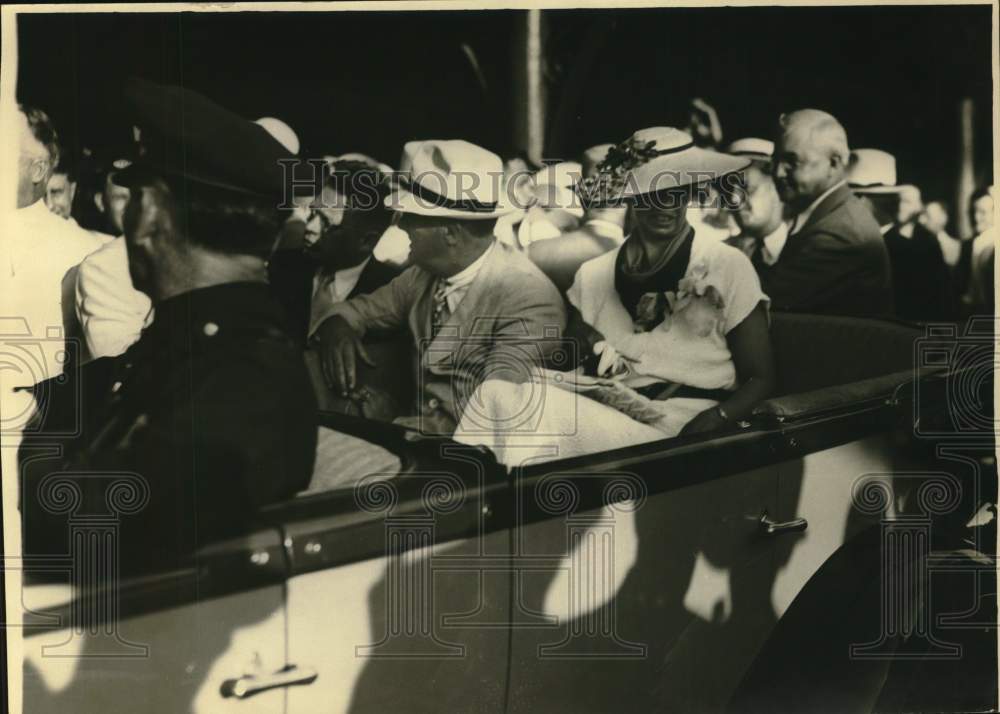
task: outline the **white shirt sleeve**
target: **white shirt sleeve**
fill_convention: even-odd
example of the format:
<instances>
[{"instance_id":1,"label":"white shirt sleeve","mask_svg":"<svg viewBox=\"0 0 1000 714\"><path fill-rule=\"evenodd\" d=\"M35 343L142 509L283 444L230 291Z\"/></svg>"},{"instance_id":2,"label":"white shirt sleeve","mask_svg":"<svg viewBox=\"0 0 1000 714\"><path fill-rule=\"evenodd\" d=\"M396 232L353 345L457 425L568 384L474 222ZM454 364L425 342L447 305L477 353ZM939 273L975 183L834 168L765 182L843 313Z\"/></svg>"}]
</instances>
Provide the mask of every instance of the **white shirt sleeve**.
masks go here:
<instances>
[{"instance_id":1,"label":"white shirt sleeve","mask_svg":"<svg viewBox=\"0 0 1000 714\"><path fill-rule=\"evenodd\" d=\"M741 323L756 307L763 300L766 306L770 304L770 299L762 290L758 276L750 260L740 250L726 246L719 246L724 249L719 260L721 284L717 286L720 290L724 299L723 314L725 323L724 330L726 334Z\"/></svg>"},{"instance_id":2,"label":"white shirt sleeve","mask_svg":"<svg viewBox=\"0 0 1000 714\"><path fill-rule=\"evenodd\" d=\"M123 239L119 238L108 244L82 262L79 269L76 290L76 302L77 314L85 336L88 348L94 358L120 355L139 338L142 329L152 321L152 306L149 297L134 289L128 269L127 255Z\"/></svg>"}]
</instances>

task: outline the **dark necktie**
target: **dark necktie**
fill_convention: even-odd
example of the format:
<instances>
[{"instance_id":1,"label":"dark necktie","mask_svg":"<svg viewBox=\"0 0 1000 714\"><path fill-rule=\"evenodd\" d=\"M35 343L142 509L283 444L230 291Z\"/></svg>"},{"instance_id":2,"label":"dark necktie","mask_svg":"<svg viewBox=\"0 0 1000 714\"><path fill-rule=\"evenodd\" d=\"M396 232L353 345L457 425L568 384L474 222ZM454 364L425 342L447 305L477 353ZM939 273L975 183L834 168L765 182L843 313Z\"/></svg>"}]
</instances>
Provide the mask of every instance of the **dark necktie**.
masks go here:
<instances>
[{"instance_id":1,"label":"dark necktie","mask_svg":"<svg viewBox=\"0 0 1000 714\"><path fill-rule=\"evenodd\" d=\"M432 328L432 337L436 336L441 328L447 321L450 316L448 308L446 294L447 296L448 283L444 280L439 279L433 297Z\"/></svg>"},{"instance_id":2,"label":"dark necktie","mask_svg":"<svg viewBox=\"0 0 1000 714\"><path fill-rule=\"evenodd\" d=\"M767 268L768 266L764 259L764 241L757 239L754 243L751 255L751 262L755 270L759 273Z\"/></svg>"}]
</instances>

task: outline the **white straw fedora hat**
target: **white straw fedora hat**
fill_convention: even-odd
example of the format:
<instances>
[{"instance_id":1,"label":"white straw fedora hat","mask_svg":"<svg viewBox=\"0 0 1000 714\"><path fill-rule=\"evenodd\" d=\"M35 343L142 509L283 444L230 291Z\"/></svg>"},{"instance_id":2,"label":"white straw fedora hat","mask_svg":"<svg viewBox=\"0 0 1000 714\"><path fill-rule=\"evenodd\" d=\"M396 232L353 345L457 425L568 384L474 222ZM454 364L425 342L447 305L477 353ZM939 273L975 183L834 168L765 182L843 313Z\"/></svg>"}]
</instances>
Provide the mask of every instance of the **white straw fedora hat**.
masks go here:
<instances>
[{"instance_id":1,"label":"white straw fedora hat","mask_svg":"<svg viewBox=\"0 0 1000 714\"><path fill-rule=\"evenodd\" d=\"M464 140L427 140L408 142L404 147L396 189L386 198L385 205L393 210L420 215L475 220L495 219L517 209L505 200L504 166L498 155Z\"/></svg>"},{"instance_id":2,"label":"white straw fedora hat","mask_svg":"<svg viewBox=\"0 0 1000 714\"><path fill-rule=\"evenodd\" d=\"M905 187L897 185L896 162L895 157L889 153L881 150L869 148L859 148L851 152L847 175L849 187L856 193L865 194L899 193Z\"/></svg>"},{"instance_id":3,"label":"white straw fedora hat","mask_svg":"<svg viewBox=\"0 0 1000 714\"><path fill-rule=\"evenodd\" d=\"M673 127L652 127L635 132L630 139L611 148L600 167L600 172L594 181L584 181L581 188L584 195L601 202L632 198L648 194L710 183L728 174L739 171L750 165L751 160L697 147L689 134ZM594 196L595 187L598 195Z\"/></svg>"}]
</instances>

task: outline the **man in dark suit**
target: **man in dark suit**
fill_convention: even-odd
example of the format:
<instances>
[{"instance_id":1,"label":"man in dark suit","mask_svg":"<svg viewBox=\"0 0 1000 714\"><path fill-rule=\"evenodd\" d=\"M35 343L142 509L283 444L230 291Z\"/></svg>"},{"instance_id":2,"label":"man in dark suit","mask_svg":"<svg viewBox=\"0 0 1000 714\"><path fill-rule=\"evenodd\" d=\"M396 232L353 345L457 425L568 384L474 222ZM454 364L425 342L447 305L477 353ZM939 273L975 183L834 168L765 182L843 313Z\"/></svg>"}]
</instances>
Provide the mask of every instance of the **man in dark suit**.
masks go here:
<instances>
[{"instance_id":1,"label":"man in dark suit","mask_svg":"<svg viewBox=\"0 0 1000 714\"><path fill-rule=\"evenodd\" d=\"M771 297L773 309L815 313L874 316L891 314L893 300L888 256L877 223L852 193L845 180L849 154L846 131L833 116L818 110L806 109L782 115L774 156L774 180L779 195L793 217L788 239L777 263L762 268L760 275L763 289Z\"/></svg>"},{"instance_id":2,"label":"man in dark suit","mask_svg":"<svg viewBox=\"0 0 1000 714\"><path fill-rule=\"evenodd\" d=\"M875 149L858 149L852 152L848 177L849 185L879 224L890 260L896 316L913 321L951 320L955 317L954 300L952 296L951 277L936 236L917 222L916 217L921 208L920 191L915 185L896 185L895 158L889 153Z\"/></svg>"},{"instance_id":3,"label":"man in dark suit","mask_svg":"<svg viewBox=\"0 0 1000 714\"><path fill-rule=\"evenodd\" d=\"M358 161L342 161L331 165L320 196L313 202L305 227L303 249L278 250L269 262L269 278L275 295L285 307L293 334L303 344L319 341L318 322L335 303L369 293L391 281L400 271L395 267L378 261L372 254L376 244L391 222L392 214L382 203L389 194L388 176Z\"/></svg>"}]
</instances>

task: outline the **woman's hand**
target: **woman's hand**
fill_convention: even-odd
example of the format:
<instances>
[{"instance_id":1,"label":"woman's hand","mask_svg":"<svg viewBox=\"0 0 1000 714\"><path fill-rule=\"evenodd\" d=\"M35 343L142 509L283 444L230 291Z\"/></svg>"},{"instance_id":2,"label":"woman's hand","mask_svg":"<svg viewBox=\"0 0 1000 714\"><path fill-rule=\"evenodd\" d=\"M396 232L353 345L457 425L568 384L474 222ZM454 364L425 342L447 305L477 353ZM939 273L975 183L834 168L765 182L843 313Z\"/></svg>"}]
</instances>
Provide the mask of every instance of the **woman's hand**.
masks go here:
<instances>
[{"instance_id":1,"label":"woman's hand","mask_svg":"<svg viewBox=\"0 0 1000 714\"><path fill-rule=\"evenodd\" d=\"M704 433L718 430L724 428L729 422L723 418L719 411L715 406L698 414L684 426L679 435L686 435Z\"/></svg>"},{"instance_id":2,"label":"woman's hand","mask_svg":"<svg viewBox=\"0 0 1000 714\"><path fill-rule=\"evenodd\" d=\"M599 357L596 373L599 377L609 377L613 379L624 378L631 373L630 363L635 361L621 354L608 342L602 339L593 345L593 353Z\"/></svg>"}]
</instances>

